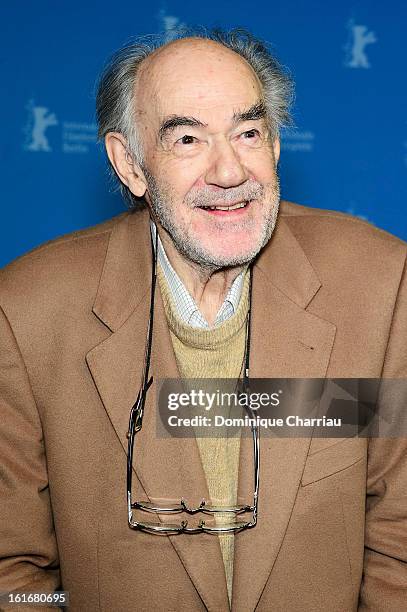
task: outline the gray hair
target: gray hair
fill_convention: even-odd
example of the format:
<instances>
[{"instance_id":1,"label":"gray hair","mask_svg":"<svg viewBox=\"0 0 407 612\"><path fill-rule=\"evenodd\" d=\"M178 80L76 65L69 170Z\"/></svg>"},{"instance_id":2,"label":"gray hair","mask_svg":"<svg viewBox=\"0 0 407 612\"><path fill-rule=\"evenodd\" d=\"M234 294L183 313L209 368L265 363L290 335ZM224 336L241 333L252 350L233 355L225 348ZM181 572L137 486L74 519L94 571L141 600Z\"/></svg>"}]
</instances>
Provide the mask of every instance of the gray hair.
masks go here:
<instances>
[{"instance_id":1,"label":"gray hair","mask_svg":"<svg viewBox=\"0 0 407 612\"><path fill-rule=\"evenodd\" d=\"M142 62L156 50L171 41L190 37L214 41L235 52L245 59L255 72L263 88L263 98L273 141L279 134L281 128L292 124L290 108L294 98L294 84L288 72L270 52L266 43L256 38L246 30L236 29L227 32L216 28L207 32L204 28L197 30L185 29L171 32L170 41L167 34L140 38L116 52L105 68L98 83L96 99L96 113L98 125L98 138L102 141L109 132L119 132L126 138L129 153L143 169L143 153L141 143L137 133L137 124L135 118L134 90L138 71ZM124 184L119 183L123 195L131 207L140 207L143 199L135 197Z\"/></svg>"}]
</instances>

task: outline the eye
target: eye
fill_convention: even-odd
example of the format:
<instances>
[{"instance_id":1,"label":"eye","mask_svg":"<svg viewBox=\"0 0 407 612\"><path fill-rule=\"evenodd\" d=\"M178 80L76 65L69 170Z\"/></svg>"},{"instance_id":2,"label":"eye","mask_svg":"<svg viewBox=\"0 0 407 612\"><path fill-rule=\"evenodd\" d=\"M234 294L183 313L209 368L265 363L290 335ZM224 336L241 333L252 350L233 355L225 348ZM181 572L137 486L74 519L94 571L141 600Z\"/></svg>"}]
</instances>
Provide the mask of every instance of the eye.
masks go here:
<instances>
[{"instance_id":1,"label":"eye","mask_svg":"<svg viewBox=\"0 0 407 612\"><path fill-rule=\"evenodd\" d=\"M251 128L242 132L238 136L238 142L243 146L253 148L258 148L262 147L265 143L266 136L266 132L262 129Z\"/></svg>"},{"instance_id":2,"label":"eye","mask_svg":"<svg viewBox=\"0 0 407 612\"><path fill-rule=\"evenodd\" d=\"M185 135L176 142L184 145L188 145L193 144L196 142L196 138L190 135Z\"/></svg>"},{"instance_id":3,"label":"eye","mask_svg":"<svg viewBox=\"0 0 407 612\"><path fill-rule=\"evenodd\" d=\"M252 140L259 138L260 134L258 130L254 129L251 129L246 131L242 133L243 139Z\"/></svg>"}]
</instances>

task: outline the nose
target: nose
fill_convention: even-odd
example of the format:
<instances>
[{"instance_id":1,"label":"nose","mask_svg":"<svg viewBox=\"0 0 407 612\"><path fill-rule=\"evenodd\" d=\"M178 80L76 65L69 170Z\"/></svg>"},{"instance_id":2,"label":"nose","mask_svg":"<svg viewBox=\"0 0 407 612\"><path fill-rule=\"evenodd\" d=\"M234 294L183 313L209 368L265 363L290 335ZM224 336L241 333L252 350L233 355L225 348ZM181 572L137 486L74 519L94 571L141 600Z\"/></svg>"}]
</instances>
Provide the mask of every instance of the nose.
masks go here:
<instances>
[{"instance_id":1,"label":"nose","mask_svg":"<svg viewBox=\"0 0 407 612\"><path fill-rule=\"evenodd\" d=\"M209 185L215 185L219 187L226 188L237 186L248 180L249 176L248 172L231 143L224 140L212 145L210 161L208 168L205 175L205 182Z\"/></svg>"}]
</instances>

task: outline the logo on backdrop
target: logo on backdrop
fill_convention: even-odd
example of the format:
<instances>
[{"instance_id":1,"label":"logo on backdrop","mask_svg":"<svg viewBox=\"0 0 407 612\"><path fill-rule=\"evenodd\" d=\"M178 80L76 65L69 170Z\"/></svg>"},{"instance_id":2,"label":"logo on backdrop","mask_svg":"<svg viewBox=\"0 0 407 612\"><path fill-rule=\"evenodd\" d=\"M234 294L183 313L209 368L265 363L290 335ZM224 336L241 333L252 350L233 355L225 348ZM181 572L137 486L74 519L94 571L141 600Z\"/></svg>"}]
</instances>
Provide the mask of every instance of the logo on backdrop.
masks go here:
<instances>
[{"instance_id":1,"label":"logo on backdrop","mask_svg":"<svg viewBox=\"0 0 407 612\"><path fill-rule=\"evenodd\" d=\"M185 27L184 23L180 22L179 18L173 15L168 14L166 10L162 9L158 14L158 18L160 25L160 30L165 33L165 39L167 43L174 38L178 30L179 30Z\"/></svg>"},{"instance_id":2,"label":"logo on backdrop","mask_svg":"<svg viewBox=\"0 0 407 612\"><path fill-rule=\"evenodd\" d=\"M50 145L46 136L46 132L49 127L58 125L58 121L55 114L50 112L48 108L44 106L37 106L33 100L30 100L26 108L27 108L29 115L25 130L25 132L27 137L25 147L27 150L34 151L44 151L48 152L52 151Z\"/></svg>"},{"instance_id":3,"label":"logo on backdrop","mask_svg":"<svg viewBox=\"0 0 407 612\"><path fill-rule=\"evenodd\" d=\"M25 133L25 141L23 147L26 151L41 152L49 152L53 151L47 137L47 130L52 127L59 126L57 133L62 153L77 154L82 154L90 152L92 145L96 144L97 140L97 127L95 123L72 121L58 121L56 114L52 112L44 105L37 105L34 100L30 100L27 105L28 117L26 124L22 131Z\"/></svg>"},{"instance_id":4,"label":"logo on backdrop","mask_svg":"<svg viewBox=\"0 0 407 612\"><path fill-rule=\"evenodd\" d=\"M346 52L346 56L345 65L350 68L370 68L369 60L366 51L366 47L371 44L377 42L376 34L372 31L369 31L367 26L356 24L352 19L348 24L349 36L349 40L345 48Z\"/></svg>"},{"instance_id":5,"label":"logo on backdrop","mask_svg":"<svg viewBox=\"0 0 407 612\"><path fill-rule=\"evenodd\" d=\"M371 218L370 218L365 215L358 212L358 205L352 200L351 202L350 200L350 205L345 212L362 220L367 222L372 225L375 225Z\"/></svg>"},{"instance_id":6,"label":"logo on backdrop","mask_svg":"<svg viewBox=\"0 0 407 612\"><path fill-rule=\"evenodd\" d=\"M311 153L314 151L315 141L315 134L312 130L283 129L281 133L281 150L285 151L307 153Z\"/></svg>"}]
</instances>

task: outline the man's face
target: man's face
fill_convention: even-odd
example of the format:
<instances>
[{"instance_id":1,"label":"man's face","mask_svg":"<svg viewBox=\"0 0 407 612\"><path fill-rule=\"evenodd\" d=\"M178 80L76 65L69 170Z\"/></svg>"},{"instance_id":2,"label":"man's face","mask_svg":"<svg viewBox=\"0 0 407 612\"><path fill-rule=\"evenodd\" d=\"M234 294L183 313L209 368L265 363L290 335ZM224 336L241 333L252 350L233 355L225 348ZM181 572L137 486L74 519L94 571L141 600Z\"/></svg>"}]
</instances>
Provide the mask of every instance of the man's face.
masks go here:
<instances>
[{"instance_id":1,"label":"man's face","mask_svg":"<svg viewBox=\"0 0 407 612\"><path fill-rule=\"evenodd\" d=\"M172 44L161 50L143 66L136 92L136 117L144 153L143 171L147 182L146 198L158 222L168 233L176 249L189 260L204 266L215 268L242 265L251 261L270 238L277 217L279 198L279 187L275 168L279 150L277 141L273 142L269 132L262 99L261 86L252 70L242 58L217 44L189 39Z\"/></svg>"}]
</instances>

